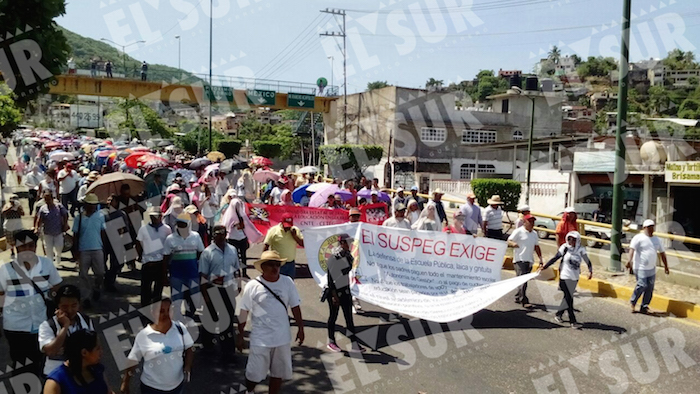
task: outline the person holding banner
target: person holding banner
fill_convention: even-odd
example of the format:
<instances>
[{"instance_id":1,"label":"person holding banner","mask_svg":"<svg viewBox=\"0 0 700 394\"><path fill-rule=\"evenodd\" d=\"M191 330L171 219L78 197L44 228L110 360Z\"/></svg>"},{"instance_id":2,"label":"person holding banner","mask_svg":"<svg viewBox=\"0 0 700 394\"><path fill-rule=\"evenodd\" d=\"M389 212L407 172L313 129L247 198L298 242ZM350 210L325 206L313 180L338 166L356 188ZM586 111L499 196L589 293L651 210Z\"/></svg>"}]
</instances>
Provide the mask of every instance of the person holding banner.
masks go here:
<instances>
[{"instance_id":1,"label":"person holding banner","mask_svg":"<svg viewBox=\"0 0 700 394\"><path fill-rule=\"evenodd\" d=\"M424 210L421 213L420 217L417 222L411 225L411 228L415 230L432 231L440 231L440 223L439 218L436 212L436 206L433 204L428 204Z\"/></svg>"},{"instance_id":2,"label":"person holding banner","mask_svg":"<svg viewBox=\"0 0 700 394\"><path fill-rule=\"evenodd\" d=\"M516 273L519 276L531 273L534 262L534 253L537 253L541 267L543 263L541 250L538 243L539 239L536 232L533 229L536 218L530 214L523 217L524 225L514 230L507 240L508 246L514 248L513 257L514 265ZM529 300L526 294L527 286L527 282L525 282L516 293L515 302L526 307L530 306Z\"/></svg>"},{"instance_id":3,"label":"person holding banner","mask_svg":"<svg viewBox=\"0 0 700 394\"><path fill-rule=\"evenodd\" d=\"M328 274L328 286L324 291L324 295L329 306L328 332L329 340L327 347L331 352L341 352L342 350L337 344L335 338L335 333L336 323L339 313L339 309L342 308L344 317L346 321L347 330L350 334L349 338L352 344L349 351L353 353L361 353L365 352L364 347L360 346L355 335L356 330L354 324L352 310L353 304L350 289L350 273L353 268L354 257L352 255L350 248L353 238L347 234L340 234L338 237L339 246L333 250L333 255L327 260Z\"/></svg>"},{"instance_id":4,"label":"person holding banner","mask_svg":"<svg viewBox=\"0 0 700 394\"><path fill-rule=\"evenodd\" d=\"M456 211L453 215L453 224L444 228L443 231L444 232L452 234L467 234L464 224L465 218L464 214L460 211Z\"/></svg>"},{"instance_id":5,"label":"person holding banner","mask_svg":"<svg viewBox=\"0 0 700 394\"><path fill-rule=\"evenodd\" d=\"M580 266L582 261L585 261L589 269L588 279L592 279L592 265L585 248L581 244L581 239L580 234L576 231L570 231L566 237L566 243L559 248L557 254L538 270L538 272L549 267L561 258L562 261L560 267L560 280L559 284L560 290L565 294L558 311L555 316L555 320L559 323L564 323L562 318L564 311L568 311L571 328L579 329L583 326L577 322L574 313L573 297L580 275Z\"/></svg>"},{"instance_id":6,"label":"person holding banner","mask_svg":"<svg viewBox=\"0 0 700 394\"><path fill-rule=\"evenodd\" d=\"M293 218L291 214L285 213L280 224L270 228L268 231L264 241L265 244L264 251L270 250L276 252L285 259L287 263L280 269L280 273L294 279L295 277L295 270L296 250L297 246L304 247L303 237L299 228L293 225Z\"/></svg>"}]
</instances>

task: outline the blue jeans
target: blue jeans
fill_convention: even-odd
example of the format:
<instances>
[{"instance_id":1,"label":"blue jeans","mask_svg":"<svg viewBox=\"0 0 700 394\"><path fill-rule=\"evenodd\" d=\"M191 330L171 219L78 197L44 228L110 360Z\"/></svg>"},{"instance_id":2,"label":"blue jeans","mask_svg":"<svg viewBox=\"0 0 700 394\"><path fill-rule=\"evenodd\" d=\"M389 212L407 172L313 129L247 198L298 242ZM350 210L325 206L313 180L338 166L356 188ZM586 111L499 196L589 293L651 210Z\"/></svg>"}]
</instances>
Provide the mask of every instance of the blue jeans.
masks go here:
<instances>
[{"instance_id":1,"label":"blue jeans","mask_svg":"<svg viewBox=\"0 0 700 394\"><path fill-rule=\"evenodd\" d=\"M284 265L280 267L280 274L288 276L292 278L293 279L295 279L295 261L287 261Z\"/></svg>"},{"instance_id":2,"label":"blue jeans","mask_svg":"<svg viewBox=\"0 0 700 394\"><path fill-rule=\"evenodd\" d=\"M174 389L170 391L165 391L152 388L142 383L140 383L141 394L182 394L184 391L184 380L179 386Z\"/></svg>"},{"instance_id":3,"label":"blue jeans","mask_svg":"<svg viewBox=\"0 0 700 394\"><path fill-rule=\"evenodd\" d=\"M653 295L654 286L655 282L655 275L647 277L640 277L637 273L637 283L636 285L630 301L632 305L636 305L637 301L643 293L642 304L641 308L644 309L648 308Z\"/></svg>"}]
</instances>

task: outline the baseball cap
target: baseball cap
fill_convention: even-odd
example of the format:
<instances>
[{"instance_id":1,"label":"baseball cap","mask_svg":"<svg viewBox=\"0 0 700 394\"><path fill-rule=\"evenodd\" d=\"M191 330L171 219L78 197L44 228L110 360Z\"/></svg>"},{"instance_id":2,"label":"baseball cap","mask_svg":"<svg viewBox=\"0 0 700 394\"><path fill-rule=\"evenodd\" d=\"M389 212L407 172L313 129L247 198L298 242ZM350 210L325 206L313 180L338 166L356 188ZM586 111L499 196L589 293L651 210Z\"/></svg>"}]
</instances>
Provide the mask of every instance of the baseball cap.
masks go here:
<instances>
[{"instance_id":1,"label":"baseball cap","mask_svg":"<svg viewBox=\"0 0 700 394\"><path fill-rule=\"evenodd\" d=\"M566 213L576 213L575 208L570 206L571 207L567 207L564 211Z\"/></svg>"},{"instance_id":2,"label":"baseball cap","mask_svg":"<svg viewBox=\"0 0 700 394\"><path fill-rule=\"evenodd\" d=\"M282 218L282 223L283 227L288 228L292 227L293 225L293 218L291 214L289 213L285 213Z\"/></svg>"},{"instance_id":3,"label":"baseball cap","mask_svg":"<svg viewBox=\"0 0 700 394\"><path fill-rule=\"evenodd\" d=\"M651 226L655 226L655 222L653 220L649 219L648 219L643 222L643 228L645 228Z\"/></svg>"},{"instance_id":4,"label":"baseball cap","mask_svg":"<svg viewBox=\"0 0 700 394\"><path fill-rule=\"evenodd\" d=\"M522 218L526 221L531 221L529 220L535 221L536 219L536 217L532 215L528 214L529 215L526 215Z\"/></svg>"},{"instance_id":5,"label":"baseball cap","mask_svg":"<svg viewBox=\"0 0 700 394\"><path fill-rule=\"evenodd\" d=\"M406 206L402 203L397 203L395 207L395 211L401 211L406 210Z\"/></svg>"},{"instance_id":6,"label":"baseball cap","mask_svg":"<svg viewBox=\"0 0 700 394\"><path fill-rule=\"evenodd\" d=\"M371 195L377 195L379 194L378 191L374 190L372 190L371 193Z\"/></svg>"},{"instance_id":7,"label":"baseball cap","mask_svg":"<svg viewBox=\"0 0 700 394\"><path fill-rule=\"evenodd\" d=\"M416 185L412 186L410 190L412 191L416 191L420 190L418 188L418 186L414 186Z\"/></svg>"},{"instance_id":8,"label":"baseball cap","mask_svg":"<svg viewBox=\"0 0 700 394\"><path fill-rule=\"evenodd\" d=\"M398 187L400 188L396 189L396 193L404 192L404 189L402 187Z\"/></svg>"},{"instance_id":9,"label":"baseball cap","mask_svg":"<svg viewBox=\"0 0 700 394\"><path fill-rule=\"evenodd\" d=\"M179 222L184 222L188 223L191 221L190 214L185 213L181 213L181 214L177 216L176 221Z\"/></svg>"}]
</instances>

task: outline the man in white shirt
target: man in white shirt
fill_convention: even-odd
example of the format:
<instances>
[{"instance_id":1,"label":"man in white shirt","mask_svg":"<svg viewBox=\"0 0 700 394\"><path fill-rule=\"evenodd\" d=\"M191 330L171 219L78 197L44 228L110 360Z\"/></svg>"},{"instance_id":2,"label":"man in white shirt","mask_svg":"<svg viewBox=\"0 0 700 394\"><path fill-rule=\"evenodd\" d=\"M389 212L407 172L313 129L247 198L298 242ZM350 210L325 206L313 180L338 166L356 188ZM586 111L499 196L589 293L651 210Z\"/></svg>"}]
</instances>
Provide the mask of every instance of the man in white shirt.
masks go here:
<instances>
[{"instance_id":1,"label":"man in white shirt","mask_svg":"<svg viewBox=\"0 0 700 394\"><path fill-rule=\"evenodd\" d=\"M501 207L503 204L499 195L493 195L487 202L489 206L484 211L482 229L486 237L501 240L503 239L503 234L502 229L503 225L502 221L503 217L503 211Z\"/></svg>"},{"instance_id":2,"label":"man in white shirt","mask_svg":"<svg viewBox=\"0 0 700 394\"><path fill-rule=\"evenodd\" d=\"M405 218L406 206L401 203L394 206L394 216L384 221L382 225L384 227L401 228L411 230L411 224L409 220Z\"/></svg>"},{"instance_id":3,"label":"man in white shirt","mask_svg":"<svg viewBox=\"0 0 700 394\"><path fill-rule=\"evenodd\" d=\"M28 175L24 179L25 184L27 187L29 195L28 199L29 203L29 216L33 215L34 207L37 200L40 196L38 196L38 191L40 183L44 179L44 175L40 173L38 165L34 165Z\"/></svg>"},{"instance_id":4,"label":"man in white shirt","mask_svg":"<svg viewBox=\"0 0 700 394\"><path fill-rule=\"evenodd\" d=\"M270 200L269 204L272 205L278 205L280 201L280 197L282 192L285 188L285 185L281 178L277 181L276 185L272 190L270 194Z\"/></svg>"},{"instance_id":5,"label":"man in white shirt","mask_svg":"<svg viewBox=\"0 0 700 394\"><path fill-rule=\"evenodd\" d=\"M150 206L146 212L146 217L149 223L141 227L137 235L137 240L141 245L142 254L139 258L142 264L141 271L141 305L142 307L161 300L163 287L167 273L167 268L164 263L164 245L168 236L172 234L172 229L167 225L162 222L162 214L158 206Z\"/></svg>"},{"instance_id":6,"label":"man in white shirt","mask_svg":"<svg viewBox=\"0 0 700 394\"><path fill-rule=\"evenodd\" d=\"M89 318L80 312L80 292L77 286L70 285L64 285L59 288L54 299L57 305L57 309L53 317L41 324L39 330L39 346L41 350L46 356L46 360L43 372L46 376L62 364L66 359L64 355L64 345L67 337L71 334L79 330L85 330L94 331L94 327Z\"/></svg>"},{"instance_id":7,"label":"man in white shirt","mask_svg":"<svg viewBox=\"0 0 700 394\"><path fill-rule=\"evenodd\" d=\"M217 333L220 340L223 362L231 362L235 349L234 323L235 309L235 298L241 289L241 280L238 253L234 247L227 243L227 234L226 227L222 225L216 225L212 230L213 241L203 252L199 261L200 285L209 314L215 322L215 330L207 329L203 338L203 346L209 347L218 341L209 333ZM221 302L211 299L217 292Z\"/></svg>"},{"instance_id":8,"label":"man in white shirt","mask_svg":"<svg viewBox=\"0 0 700 394\"><path fill-rule=\"evenodd\" d=\"M531 215L527 215L523 218L525 223L522 227L517 228L508 238L508 246L514 248L513 255L514 266L517 276L524 275L531 272L534 264L534 253L537 253L541 267L543 263L541 250L538 244L539 240L537 234L533 229L536 218ZM518 290L515 297L515 302L521 304L525 307L529 306L529 300L526 294L527 286L527 281Z\"/></svg>"},{"instance_id":9,"label":"man in white shirt","mask_svg":"<svg viewBox=\"0 0 700 394\"><path fill-rule=\"evenodd\" d=\"M0 310L2 314L4 334L9 345L9 353L13 365L18 362L25 366L27 358L33 362L30 368L38 377L41 373L41 367L43 356L39 347L39 327L47 318L46 300L47 294L55 292L62 280L56 268L51 260L45 257L36 255L36 243L38 238L36 234L30 230L23 230L16 234L17 258L0 266Z\"/></svg>"},{"instance_id":10,"label":"man in white shirt","mask_svg":"<svg viewBox=\"0 0 700 394\"><path fill-rule=\"evenodd\" d=\"M290 380L293 375L291 355L291 335L287 308L291 308L298 329L296 340L300 346L305 339L303 320L300 308L300 298L293 281L290 277L280 274L280 266L287 262L274 251L264 251L259 260L254 263L256 269L262 272L261 276L247 283L241 299L241 310L238 320L239 334L236 339L238 349L242 351L246 324L249 312L251 316L251 326L249 355L245 374L247 393L253 393L256 386L270 374L269 393L280 393L283 380Z\"/></svg>"},{"instance_id":11,"label":"man in white shirt","mask_svg":"<svg viewBox=\"0 0 700 394\"><path fill-rule=\"evenodd\" d=\"M657 254L661 254L661 259L664 265L664 271L667 276L669 271L666 254L659 238L653 235L655 227L654 221L648 219L643 222L643 232L634 236L630 244L629 257L627 268L632 268L636 276L637 282L630 301L631 305L631 310L634 314L637 301L643 294L640 312L645 314L649 312L649 305L653 295L656 272Z\"/></svg>"},{"instance_id":12,"label":"man in white shirt","mask_svg":"<svg viewBox=\"0 0 700 394\"><path fill-rule=\"evenodd\" d=\"M478 229L482 227L483 219L482 220L481 208L475 204L476 198L475 194L469 193L467 196L467 202L463 204L460 210L464 216L464 228L467 233L472 235L476 237L478 233Z\"/></svg>"},{"instance_id":13,"label":"man in white shirt","mask_svg":"<svg viewBox=\"0 0 700 394\"><path fill-rule=\"evenodd\" d=\"M57 180L59 181L59 192L62 205L68 210L70 202L70 211L71 217L74 217L75 212L79 208L76 200L79 177L77 173L73 168L72 163L67 163L64 168L58 172Z\"/></svg>"}]
</instances>

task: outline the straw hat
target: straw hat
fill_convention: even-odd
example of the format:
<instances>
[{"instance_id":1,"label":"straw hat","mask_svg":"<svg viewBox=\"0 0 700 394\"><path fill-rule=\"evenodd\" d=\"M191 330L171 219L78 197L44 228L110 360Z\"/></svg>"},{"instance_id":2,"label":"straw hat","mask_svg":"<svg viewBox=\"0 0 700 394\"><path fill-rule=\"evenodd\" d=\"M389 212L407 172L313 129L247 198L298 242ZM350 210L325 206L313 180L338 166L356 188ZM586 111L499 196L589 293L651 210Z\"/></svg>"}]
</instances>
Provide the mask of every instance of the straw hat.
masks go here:
<instances>
[{"instance_id":1,"label":"straw hat","mask_svg":"<svg viewBox=\"0 0 700 394\"><path fill-rule=\"evenodd\" d=\"M439 188L435 188L437 189L433 190L431 194L434 195L438 195L436 194L442 195L445 193Z\"/></svg>"},{"instance_id":2,"label":"straw hat","mask_svg":"<svg viewBox=\"0 0 700 394\"><path fill-rule=\"evenodd\" d=\"M184 212L190 214L194 214L198 212L199 211L197 207L194 205L192 204L185 207Z\"/></svg>"},{"instance_id":3,"label":"straw hat","mask_svg":"<svg viewBox=\"0 0 700 394\"><path fill-rule=\"evenodd\" d=\"M146 211L146 215L149 216L162 216L162 213L159 207L157 206L150 206Z\"/></svg>"},{"instance_id":4,"label":"straw hat","mask_svg":"<svg viewBox=\"0 0 700 394\"><path fill-rule=\"evenodd\" d=\"M501 199L500 195L494 195L489 199L487 200L487 204L490 205L502 205L503 203Z\"/></svg>"},{"instance_id":5,"label":"straw hat","mask_svg":"<svg viewBox=\"0 0 700 394\"><path fill-rule=\"evenodd\" d=\"M93 173L91 173L86 177L86 181L91 182L93 182L97 180L98 178L97 174Z\"/></svg>"},{"instance_id":6,"label":"straw hat","mask_svg":"<svg viewBox=\"0 0 700 394\"><path fill-rule=\"evenodd\" d=\"M263 263L271 261L280 262L281 266L285 264L287 260L280 257L280 255L275 251L269 250L262 253L260 259L254 262L254 266L258 271L263 272L261 267Z\"/></svg>"},{"instance_id":7,"label":"straw hat","mask_svg":"<svg viewBox=\"0 0 700 394\"><path fill-rule=\"evenodd\" d=\"M90 193L86 195L83 201L84 201L84 203L92 205L96 205L99 204L99 200L97 196L93 193Z\"/></svg>"}]
</instances>

